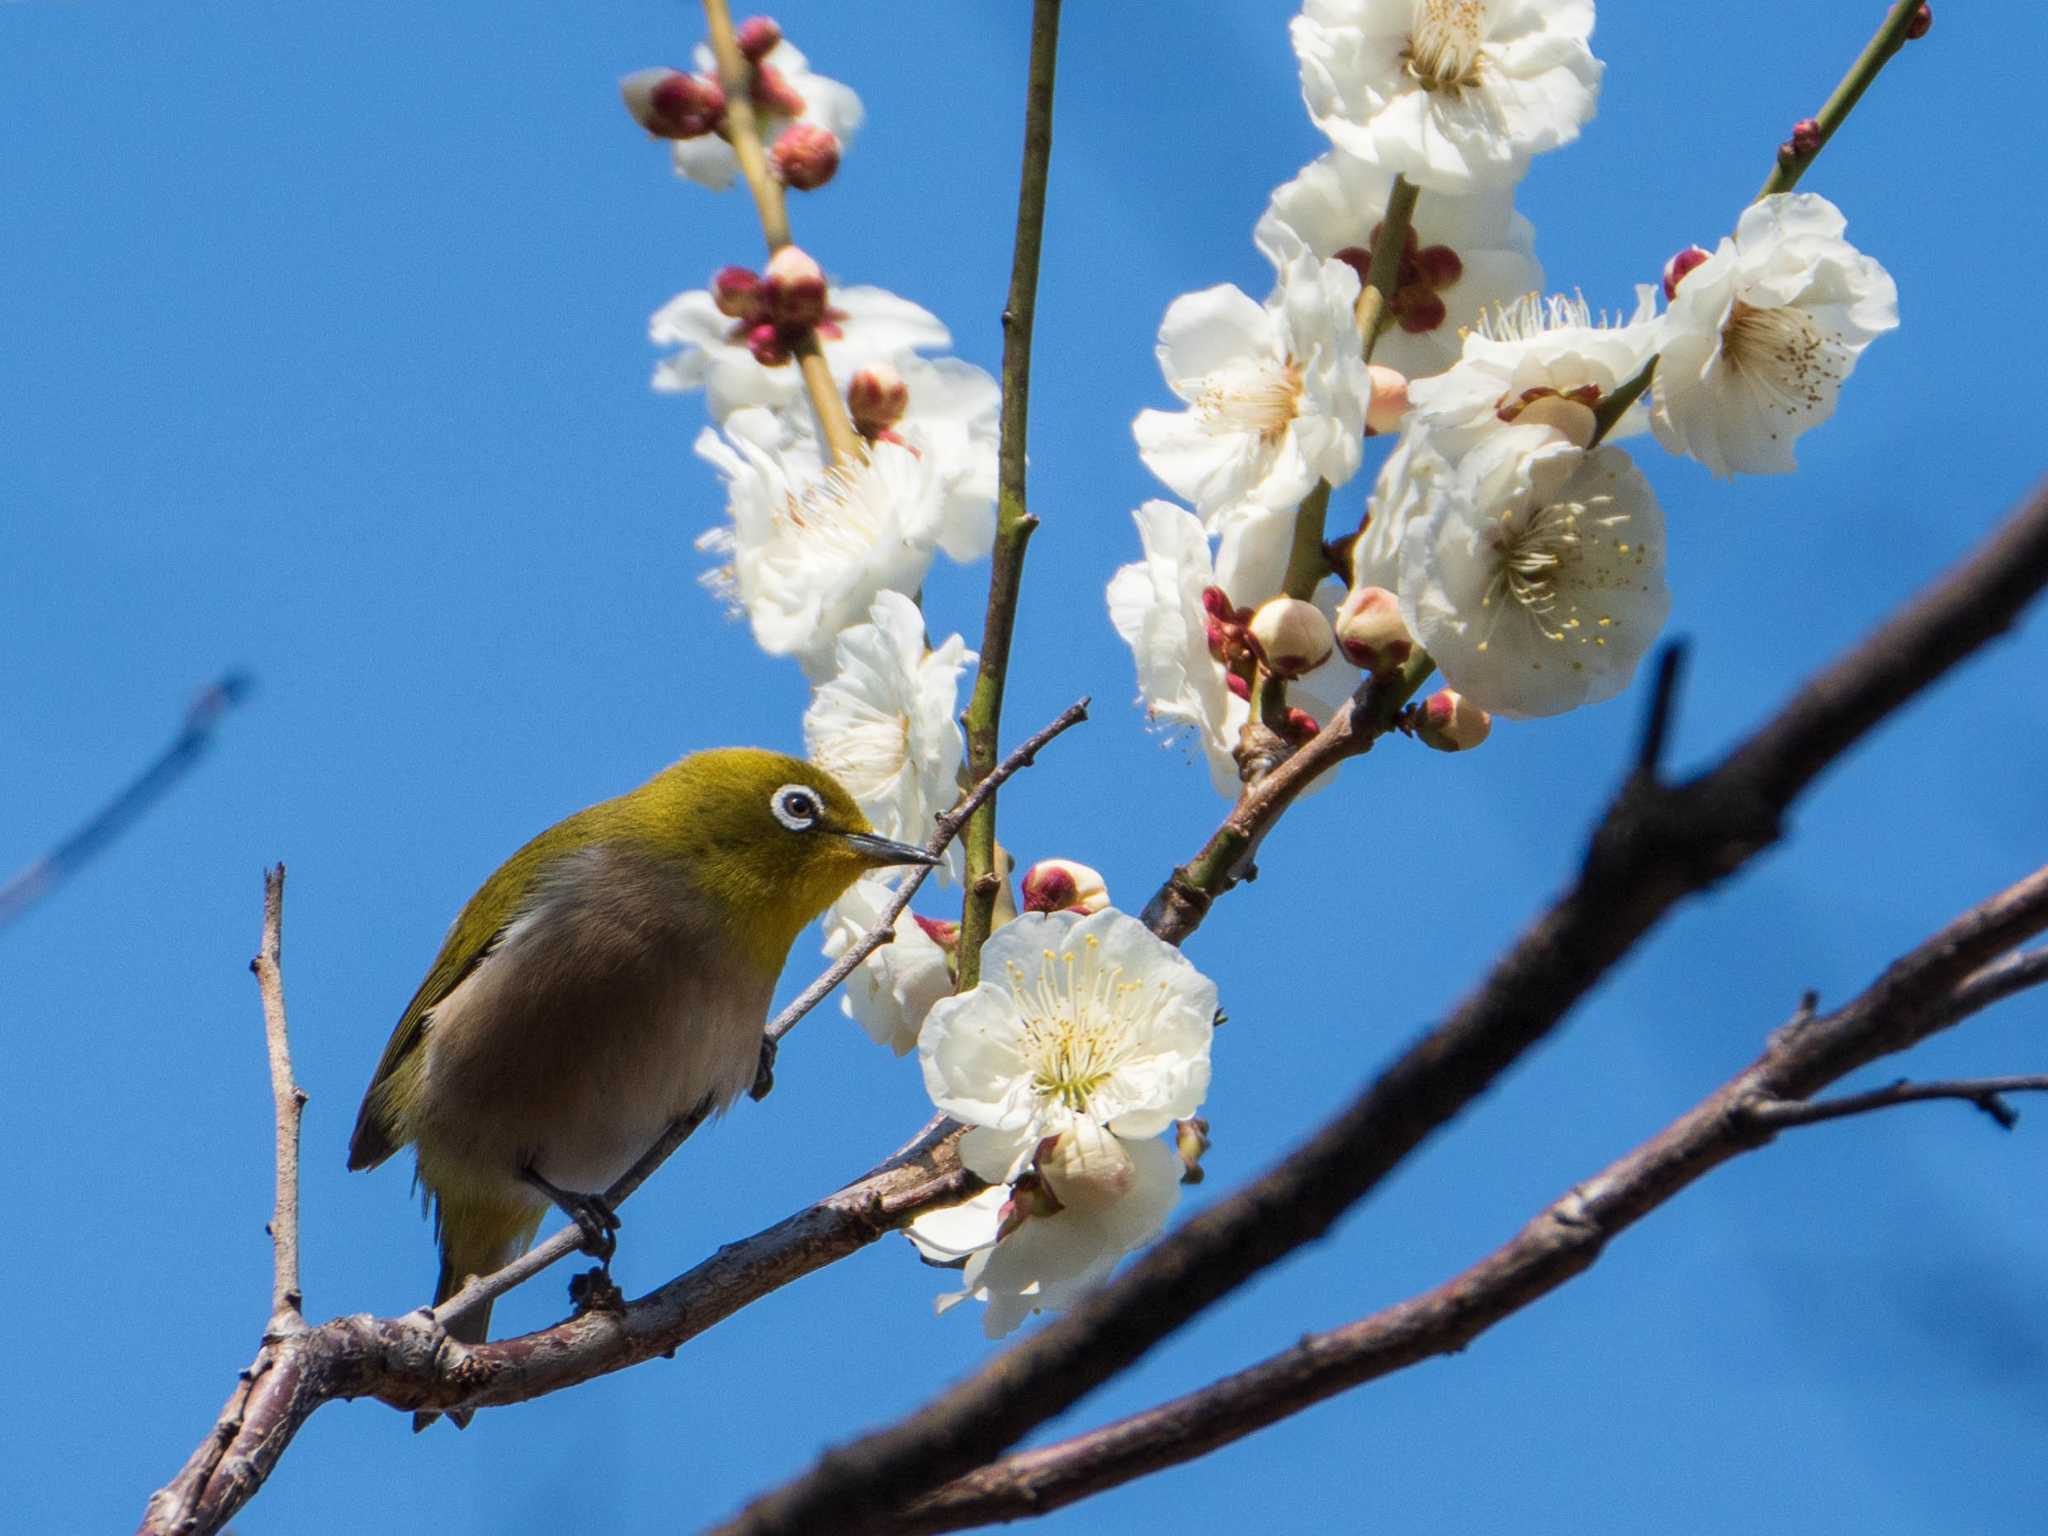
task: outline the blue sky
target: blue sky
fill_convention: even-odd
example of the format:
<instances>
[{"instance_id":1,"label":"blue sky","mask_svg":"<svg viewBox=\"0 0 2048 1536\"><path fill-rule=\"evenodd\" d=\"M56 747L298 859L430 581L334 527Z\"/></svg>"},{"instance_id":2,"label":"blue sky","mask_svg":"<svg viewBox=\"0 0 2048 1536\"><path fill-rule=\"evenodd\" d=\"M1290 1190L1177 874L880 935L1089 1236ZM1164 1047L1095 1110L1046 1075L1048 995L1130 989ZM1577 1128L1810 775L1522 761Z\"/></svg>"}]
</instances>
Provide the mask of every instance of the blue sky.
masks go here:
<instances>
[{"instance_id":1,"label":"blue sky","mask_svg":"<svg viewBox=\"0 0 2048 1536\"><path fill-rule=\"evenodd\" d=\"M0 1311L16 1321L0 1497L26 1530L117 1529L196 1444L255 1341L267 1305L270 1114L250 956L264 863L288 862L287 979L305 1118L308 1311L402 1311L427 1295L434 1257L400 1165L345 1175L344 1142L374 1057L460 901L532 831L700 746L799 746L802 677L762 657L695 584L717 486L689 451L702 406L649 392L648 314L760 245L747 202L678 183L616 104L618 74L685 57L700 28L689 5L19 3L0 10L0 872L24 863L99 804L167 735L192 690L231 664L259 679L210 757L149 820L0 940L9 1097L0 1146L20 1193ZM1595 1271L1462 1354L1350 1395L1211 1458L1043 1522L1079 1534L1198 1515L1208 1529L1583 1532L1724 1526L1904 1534L2007 1527L2038 1487L2047 1395L2048 1109L2006 1137L1963 1108L1931 1107L1800 1132L1725 1170L1616 1243ZM1929 928L2040 863L2048 833L2043 620L2036 617L1824 777L1782 848L1663 928L1540 1052L1349 1219L1055 1426L1072 1430L1179 1391L1441 1279L1735 1072L1808 986L1839 1001ZM1899 281L1903 327L1874 346L1794 477L1724 483L1645 448L1669 520L1674 631L1695 639L1675 744L1680 763L1702 763L1982 532L2039 474L2042 309L2001 278L2045 237L2033 72L2048 22L2011 2L1944 7L1808 177ZM1178 292L1269 279L1248 235L1269 191L1322 148L1300 107L1282 4L1073 7L1066 26L1033 407L1033 541L1008 716L1018 735L1086 691L1099 708L1003 801L1007 843L1095 863L1134 907L1222 814L1202 768L1145 735L1099 591L1137 547L1127 510L1158 491L1130 449L1129 417L1166 399L1151 353L1160 313ZM1446 1005L1564 879L1631 743L1636 692L1448 758L1390 743L1289 819L1191 947L1233 1017L1217 1045L1209 1199L1271 1163ZM375 1403L323 1409L238 1530L691 1529L801 1466L830 1438L909 1407L988 1355L969 1314L929 1315L943 1281L893 1239L750 1310L665 1362L421 1438ZM1602 10L1603 104L1579 145L1539 160L1519 194L1552 284L1619 308L1676 247L1728 229L1793 119L1816 106L1883 9L1730 4ZM835 185L795 205L798 238L836 275L912 296L951 325L959 355L994 368L1013 205L1025 7L791 3L778 14L818 67L861 91L870 121ZM637 1293L864 1169L923 1117L918 1079L828 1010L786 1045L776 1095L705 1133L629 1207L617 1275ZM2014 1002L1872 1078L2040 1069L2041 1001ZM933 630L979 628L983 566L931 582ZM556 1276L500 1304L500 1331L546 1325L563 1306Z\"/></svg>"}]
</instances>

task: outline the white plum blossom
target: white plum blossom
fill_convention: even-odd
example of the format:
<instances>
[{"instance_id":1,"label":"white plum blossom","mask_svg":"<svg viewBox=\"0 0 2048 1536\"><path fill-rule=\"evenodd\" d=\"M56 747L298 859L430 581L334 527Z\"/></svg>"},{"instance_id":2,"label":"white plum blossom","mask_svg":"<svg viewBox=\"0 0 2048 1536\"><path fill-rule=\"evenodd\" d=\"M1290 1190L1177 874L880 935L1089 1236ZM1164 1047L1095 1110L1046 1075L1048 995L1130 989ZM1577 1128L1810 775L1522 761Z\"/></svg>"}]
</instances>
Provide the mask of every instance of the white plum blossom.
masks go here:
<instances>
[{"instance_id":1,"label":"white plum blossom","mask_svg":"<svg viewBox=\"0 0 2048 1536\"><path fill-rule=\"evenodd\" d=\"M1340 260L1320 261L1305 253L1285 266L1274 295L1263 305L1229 284L1181 296L1170 305L1161 326L1157 351L1166 382L1188 406L1183 412L1143 410L1132 424L1141 457L1156 475L1216 526L1221 515L1244 502L1272 508L1295 505L1321 480L1342 485L1358 468L1370 384L1352 314L1360 283L1355 269Z\"/></svg>"},{"instance_id":2,"label":"white plum blossom","mask_svg":"<svg viewBox=\"0 0 2048 1536\"><path fill-rule=\"evenodd\" d=\"M793 655L814 681L830 674L839 633L867 616L877 593L918 591L932 560L943 503L942 490L927 461L903 444L875 443L862 463L799 474L742 436L724 440L709 427L697 439L696 451L716 467L727 483L729 525L700 536L697 546L723 559L704 582L748 618L757 644L770 655Z\"/></svg>"},{"instance_id":3,"label":"white plum blossom","mask_svg":"<svg viewBox=\"0 0 2048 1536\"><path fill-rule=\"evenodd\" d=\"M1640 372L1662 343L1663 328L1656 314L1652 287L1640 287L1635 315L1621 324L1594 317L1582 297L1526 295L1483 316L1465 335L1462 354L1455 366L1433 378L1411 381L1410 398L1417 429L1428 431L1433 447L1454 461L1502 424L1516 422L1532 409L1548 424L1559 425L1564 411L1574 411L1590 434L1593 410ZM1606 433L1606 440L1648 430L1647 411L1639 400Z\"/></svg>"},{"instance_id":4,"label":"white plum blossom","mask_svg":"<svg viewBox=\"0 0 2048 1536\"><path fill-rule=\"evenodd\" d=\"M747 406L785 407L802 399L805 390L800 373L793 361L772 366L758 362L744 341L746 323L721 312L710 288L684 292L657 311L649 323L652 342L681 349L657 362L652 382L656 391L678 393L704 387L712 420L723 423L734 410ZM873 286L832 287L828 291L829 307L817 330L823 355L841 390L860 368L873 362L890 362L900 367L911 352L950 346L950 333L935 316L912 302Z\"/></svg>"},{"instance_id":5,"label":"white plum blossom","mask_svg":"<svg viewBox=\"0 0 2048 1536\"><path fill-rule=\"evenodd\" d=\"M962 1164L990 1182L1010 1182L1031 1162L1041 1142L1085 1125L1134 1141L1157 1136L1200 1106L1208 1085L1217 988L1182 953L1115 908L1092 913L1025 913L996 931L982 948L980 984L933 1007L919 1039L919 1056L928 1093L937 1107L972 1128L961 1142Z\"/></svg>"},{"instance_id":6,"label":"white plum blossom","mask_svg":"<svg viewBox=\"0 0 2048 1536\"><path fill-rule=\"evenodd\" d=\"M1401 587L1402 551L1408 527L1433 493L1437 478L1450 474L1451 462L1435 447L1434 434L1412 416L1381 469L1368 505L1368 518L1352 545L1351 590L1378 587L1398 593Z\"/></svg>"},{"instance_id":7,"label":"white plum blossom","mask_svg":"<svg viewBox=\"0 0 2048 1536\"><path fill-rule=\"evenodd\" d=\"M1433 192L1418 199L1390 305L1393 323L1377 340L1372 360L1415 378L1439 372L1459 357L1459 332L1492 307L1542 286L1543 275L1533 253L1533 227L1512 205L1512 189L1503 187L1463 195ZM1305 251L1319 259L1342 258L1352 263L1363 279L1392 186L1388 172L1337 150L1317 159L1275 192L1253 233L1260 250L1281 269Z\"/></svg>"},{"instance_id":8,"label":"white plum blossom","mask_svg":"<svg viewBox=\"0 0 2048 1536\"><path fill-rule=\"evenodd\" d=\"M1882 266L1841 238L1847 222L1834 204L1814 193L1768 196L1744 210L1733 237L1681 277L1665 317L1666 335L1653 389L1652 425L1665 448L1695 457L1716 474L1789 472L1795 467L1793 441L1833 413L1840 388L1870 340L1898 325L1896 285Z\"/></svg>"},{"instance_id":9,"label":"white plum blossom","mask_svg":"<svg viewBox=\"0 0 2048 1536\"><path fill-rule=\"evenodd\" d=\"M978 1209L924 1226L922 1248L935 1257L970 1251L964 1289L940 1305L972 1295L990 1303L984 1325L994 1337L1036 1310L1060 1305L1159 1229L1179 1194L1180 1158L1157 1138L1200 1106L1208 1086L1217 990L1180 952L1113 907L1086 916L1072 911L1024 914L995 933L981 951L982 981L972 990L937 1002L927 1015L917 1046L926 1086L935 1106L971 1127L959 1146L963 1165L994 1184L1013 1184L1029 1173L1058 1204L1052 1214L1030 1214L1005 1234L997 1226L1002 1207L985 1198Z\"/></svg>"},{"instance_id":10,"label":"white plum blossom","mask_svg":"<svg viewBox=\"0 0 2048 1536\"><path fill-rule=\"evenodd\" d=\"M955 561L968 562L987 556L994 538L1000 389L988 372L954 357L928 359L906 354L890 363L906 382L908 407L887 438L907 445L928 461L943 493L936 534L939 548ZM821 472L825 459L808 399L801 392L779 405L738 408L723 420L724 430L733 438L743 438L782 461L793 473L807 475Z\"/></svg>"},{"instance_id":11,"label":"white plum blossom","mask_svg":"<svg viewBox=\"0 0 2048 1536\"><path fill-rule=\"evenodd\" d=\"M1179 1199L1183 1167L1178 1155L1164 1142L1156 1139L1123 1144L1129 1170L1113 1196L1103 1195L1085 1182L1066 1187L1059 1212L1028 1218L997 1240L1002 1216L1012 1191L1000 1184L962 1205L923 1214L913 1221L907 1233L928 1261L943 1264L965 1261L962 1288L936 1298L939 1313L970 1298L984 1303L983 1332L992 1339L1005 1336L1036 1312L1062 1310L1106 1276L1121 1256L1156 1237Z\"/></svg>"},{"instance_id":12,"label":"white plum blossom","mask_svg":"<svg viewBox=\"0 0 2048 1536\"><path fill-rule=\"evenodd\" d=\"M1306 104L1314 122L1342 150L1431 191L1461 193L1484 187L1512 186L1525 173L1530 156L1571 142L1594 112L1602 67L1587 47L1594 20L1593 0L1308 0L1290 26Z\"/></svg>"},{"instance_id":13,"label":"white plum blossom","mask_svg":"<svg viewBox=\"0 0 2048 1536\"><path fill-rule=\"evenodd\" d=\"M1436 474L1404 533L1399 594L1402 617L1452 688L1483 710L1514 719L1550 715L1613 696L1624 687L1669 614L1662 513L1646 479L1620 447L1581 449L1547 426L1512 426L1485 439L1446 474Z\"/></svg>"},{"instance_id":14,"label":"white plum blossom","mask_svg":"<svg viewBox=\"0 0 2048 1536\"><path fill-rule=\"evenodd\" d=\"M834 671L817 689L802 721L807 755L845 787L883 837L923 842L937 815L958 799L957 777L964 750L957 718L959 676L977 660L958 634L927 650L923 615L916 602L898 590L883 590L875 595L865 621L841 630L834 643Z\"/></svg>"},{"instance_id":15,"label":"white plum blossom","mask_svg":"<svg viewBox=\"0 0 2048 1536\"><path fill-rule=\"evenodd\" d=\"M888 1046L900 1057L913 1049L925 1017L932 1005L954 992L947 952L913 913L905 910L893 924L893 940L879 948L853 972L842 988L841 1008L879 1044ZM888 881L872 876L859 879L827 913L824 954L835 959L877 923L893 895Z\"/></svg>"},{"instance_id":16,"label":"white plum blossom","mask_svg":"<svg viewBox=\"0 0 2048 1536\"><path fill-rule=\"evenodd\" d=\"M1200 520L1171 503L1154 499L1135 511L1144 558L1119 569L1106 593L1112 624L1134 653L1140 699L1153 723L1169 730L1185 727L1202 747L1217 793L1234 799L1241 785L1233 752L1250 712L1247 699L1232 691L1223 667L1210 650L1204 593L1218 588L1235 608L1255 608L1279 591L1286 553L1273 558L1269 526L1275 518L1291 526L1292 514L1275 512L1262 519L1232 521L1214 558ZM1288 684L1288 702L1321 723L1358 686L1359 671L1335 653L1321 666ZM1333 578L1319 585L1314 600L1328 618L1333 616L1344 589ZM1234 544L1240 534L1262 541L1251 559L1237 559ZM1310 794L1330 781L1326 774L1304 791Z\"/></svg>"},{"instance_id":17,"label":"white plum blossom","mask_svg":"<svg viewBox=\"0 0 2048 1536\"><path fill-rule=\"evenodd\" d=\"M800 114L790 115L759 99L753 103L764 146L770 146L794 122L813 124L833 133L844 153L865 116L860 99L852 87L812 72L804 54L784 38L761 57L759 63L774 71L804 107ZM738 174L738 162L730 143L714 132L672 142L672 157L677 174L714 190L728 189ZM698 72L713 80L719 79L716 61L708 45L698 45L693 59Z\"/></svg>"}]
</instances>

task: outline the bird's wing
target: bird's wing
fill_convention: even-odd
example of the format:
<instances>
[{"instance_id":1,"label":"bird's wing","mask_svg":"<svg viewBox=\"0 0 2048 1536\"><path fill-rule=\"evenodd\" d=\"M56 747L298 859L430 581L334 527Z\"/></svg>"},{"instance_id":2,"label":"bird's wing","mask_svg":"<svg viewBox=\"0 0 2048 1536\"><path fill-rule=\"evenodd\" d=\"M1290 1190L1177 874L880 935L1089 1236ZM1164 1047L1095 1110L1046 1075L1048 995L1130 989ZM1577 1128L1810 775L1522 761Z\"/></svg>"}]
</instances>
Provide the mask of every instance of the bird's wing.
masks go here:
<instances>
[{"instance_id":1,"label":"bird's wing","mask_svg":"<svg viewBox=\"0 0 2048 1536\"><path fill-rule=\"evenodd\" d=\"M349 1147L348 1168L353 1171L375 1167L405 1143L386 1088L424 1040L433 1010L502 945L508 930L526 911L537 888L537 876L552 854L550 839L565 823L527 844L488 879L459 914L428 973L393 1030L363 1099Z\"/></svg>"}]
</instances>

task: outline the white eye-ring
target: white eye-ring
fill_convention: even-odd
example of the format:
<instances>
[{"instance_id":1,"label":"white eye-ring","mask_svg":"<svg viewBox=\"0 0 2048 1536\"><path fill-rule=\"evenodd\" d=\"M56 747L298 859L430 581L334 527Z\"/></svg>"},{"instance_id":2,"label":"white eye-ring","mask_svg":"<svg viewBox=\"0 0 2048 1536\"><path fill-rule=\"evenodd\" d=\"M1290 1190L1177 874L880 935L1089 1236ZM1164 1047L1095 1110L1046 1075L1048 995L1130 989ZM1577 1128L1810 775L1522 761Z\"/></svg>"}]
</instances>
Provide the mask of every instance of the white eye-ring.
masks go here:
<instances>
[{"instance_id":1,"label":"white eye-ring","mask_svg":"<svg viewBox=\"0 0 2048 1536\"><path fill-rule=\"evenodd\" d=\"M772 813L783 826L793 831L809 830L818 820L822 810L817 794L805 785L789 784L777 789L771 797L770 806Z\"/></svg>"}]
</instances>

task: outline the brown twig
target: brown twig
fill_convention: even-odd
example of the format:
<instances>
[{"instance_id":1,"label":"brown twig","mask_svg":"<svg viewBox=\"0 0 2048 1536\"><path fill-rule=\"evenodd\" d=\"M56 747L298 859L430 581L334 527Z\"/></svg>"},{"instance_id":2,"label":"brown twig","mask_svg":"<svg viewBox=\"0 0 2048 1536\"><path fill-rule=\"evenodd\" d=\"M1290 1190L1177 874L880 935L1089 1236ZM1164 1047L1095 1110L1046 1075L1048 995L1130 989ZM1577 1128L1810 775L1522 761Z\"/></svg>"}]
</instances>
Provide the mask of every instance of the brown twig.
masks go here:
<instances>
[{"instance_id":1,"label":"brown twig","mask_svg":"<svg viewBox=\"0 0 2048 1536\"><path fill-rule=\"evenodd\" d=\"M1983 986L1969 966L1987 950L2048 925L2048 871L1959 917L1856 999L1823 1019L1806 1009L1750 1066L1670 1127L1549 1205L1504 1247L1422 1295L1335 1330L1305 1336L1295 1347L1191 1393L1072 1438L1003 1459L938 1489L891 1520L894 1536L947 1531L1046 1513L1141 1476L1197 1458L1317 1403L1428 1358L1461 1350L1480 1334L1592 1267L1608 1241L1726 1161L1767 1144L1780 1129L1925 1098L1962 1097L1977 1103L2000 1092L2048 1089L2048 1076L1891 1088L1815 1104L1775 1096L1810 1086L1821 1072L1834 1077L1946 1028L2015 990ZM2023 968L2033 985L2048 980L2048 964Z\"/></svg>"},{"instance_id":2,"label":"brown twig","mask_svg":"<svg viewBox=\"0 0 2048 1536\"><path fill-rule=\"evenodd\" d=\"M1911 1103L1946 1100L1968 1102L2008 1131L2017 1125L2019 1114L2003 1101L2006 1094L2048 1091L2048 1074L1965 1080L1918 1082L1899 1081L1886 1087L1834 1099L1808 1102L1783 1101L1754 1104L1748 1111L1751 1117L1775 1129L1812 1125Z\"/></svg>"},{"instance_id":3,"label":"brown twig","mask_svg":"<svg viewBox=\"0 0 2048 1536\"><path fill-rule=\"evenodd\" d=\"M2007 626L2048 579L2048 487L2043 487L1971 556L1800 690L1760 731L1711 771L1689 782L1668 785L1642 772L1632 775L1595 831L1580 876L1451 1015L1388 1067L1348 1108L1274 1170L1181 1227L1116 1280L915 1413L828 1454L803 1476L762 1498L721 1530L731 1536L809 1531L826 1521L843 1534L882 1529L902 1504L1001 1455L1016 1440L1143 1356L1150 1348L1272 1263L1314 1239L1559 1024L1569 1009L1679 901L1719 882L1777 839L1782 815L1799 792L1865 732Z\"/></svg>"},{"instance_id":4,"label":"brown twig","mask_svg":"<svg viewBox=\"0 0 2048 1536\"><path fill-rule=\"evenodd\" d=\"M865 1247L929 1207L957 1203L983 1188L956 1160L960 1128L940 1116L900 1151L848 1186L752 1237L725 1246L698 1266L619 1310L594 1310L522 1338L469 1346L450 1339L421 1312L395 1318L346 1315L275 1341L243 1373L214 1429L173 1481L151 1498L140 1527L143 1536L200 1536L219 1531L269 1477L301 1425L326 1402L370 1395L409 1412L521 1402L664 1355L766 1294Z\"/></svg>"},{"instance_id":5,"label":"brown twig","mask_svg":"<svg viewBox=\"0 0 2048 1536\"><path fill-rule=\"evenodd\" d=\"M275 1117L275 1201L270 1228L274 1254L274 1279L269 1333L275 1335L305 1328L299 1259L299 1168L300 1128L307 1096L293 1078L281 969L281 932L285 869L281 863L265 872L263 929L259 953L249 962L261 994Z\"/></svg>"}]
</instances>

